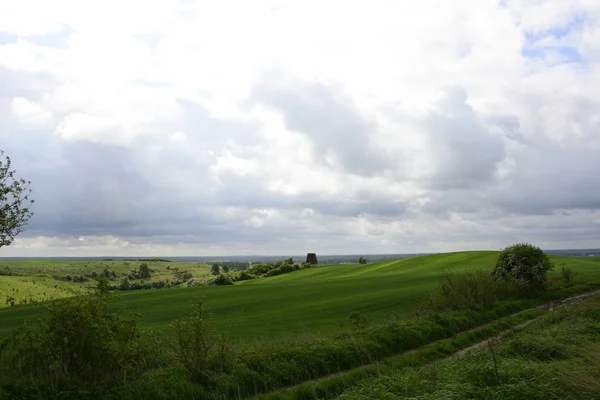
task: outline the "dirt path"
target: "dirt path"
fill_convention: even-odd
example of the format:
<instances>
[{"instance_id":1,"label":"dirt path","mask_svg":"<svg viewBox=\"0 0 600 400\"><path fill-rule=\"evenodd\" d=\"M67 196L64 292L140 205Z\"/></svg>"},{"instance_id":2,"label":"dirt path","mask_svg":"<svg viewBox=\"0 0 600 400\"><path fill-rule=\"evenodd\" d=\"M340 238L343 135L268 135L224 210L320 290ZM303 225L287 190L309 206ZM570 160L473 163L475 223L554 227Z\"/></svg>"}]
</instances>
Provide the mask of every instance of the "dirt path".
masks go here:
<instances>
[{"instance_id":1,"label":"dirt path","mask_svg":"<svg viewBox=\"0 0 600 400\"><path fill-rule=\"evenodd\" d=\"M498 334L483 340L466 348L462 349L446 358L460 356L466 353L484 346L490 341L499 341L507 335L523 328L540 318L541 316L524 322L508 329ZM569 303L576 302L596 295L600 295L600 289L592 292L582 294L544 304L537 307L522 311L512 315L516 315L522 312L538 309L548 311L553 311L554 309L562 307Z\"/></svg>"},{"instance_id":2,"label":"dirt path","mask_svg":"<svg viewBox=\"0 0 600 400\"><path fill-rule=\"evenodd\" d=\"M514 313L501 318L509 318L533 310L539 310L552 311L567 304L585 299L596 295L600 295L600 289L594 291L585 293L550 302ZM521 329L540 318L536 317L517 325L507 329L495 335L482 340L474 344L445 357L434 361L436 362L445 359L462 355L466 353L486 345L489 340L500 340L505 336L513 332ZM453 336L432 342L414 349L408 350L386 358L376 362L381 363L387 359L399 357L414 353L425 347L434 346L444 340L452 339L458 335L476 331L494 324L498 320L494 320L481 326L460 332ZM331 374L319 378L276 390L270 393L279 393L291 390L295 387L307 384L310 382L317 383L331 378L337 376L345 374L357 368L354 368L349 370L341 371ZM261 395L268 395L269 393L264 393Z\"/></svg>"}]
</instances>

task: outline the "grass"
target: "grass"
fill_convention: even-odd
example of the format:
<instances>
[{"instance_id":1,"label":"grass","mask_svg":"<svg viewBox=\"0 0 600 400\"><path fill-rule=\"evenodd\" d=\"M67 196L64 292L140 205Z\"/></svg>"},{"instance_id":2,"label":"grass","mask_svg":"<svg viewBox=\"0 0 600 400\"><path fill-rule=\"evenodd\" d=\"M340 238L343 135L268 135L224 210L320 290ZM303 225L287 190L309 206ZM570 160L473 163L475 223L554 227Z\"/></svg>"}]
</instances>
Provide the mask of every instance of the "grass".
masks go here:
<instances>
[{"instance_id":1,"label":"grass","mask_svg":"<svg viewBox=\"0 0 600 400\"><path fill-rule=\"evenodd\" d=\"M588 400L600 398L600 295L576 304L572 304L548 313L521 330L511 334L500 342L496 342L463 355L450 358L423 366L414 366L388 371L348 389L338 397L334 396L328 397L348 400L374 398L383 399L526 399L569 399Z\"/></svg>"},{"instance_id":2,"label":"grass","mask_svg":"<svg viewBox=\"0 0 600 400\"><path fill-rule=\"evenodd\" d=\"M351 312L358 311L374 324L388 319L407 317L418 307L444 271L473 271L479 269L490 270L499 253L479 251L431 255L365 265L349 264L320 266L273 277L240 282L233 286L221 287L197 287L123 292L110 301L114 310L123 306L142 315L143 327L150 330L170 331L170 321L190 311L194 297L206 297L205 303L216 329L236 339L242 345L246 343L294 340L303 336L310 337L333 333L349 328ZM0 335L7 334L22 323L23 319L41 317L43 307L29 305L13 309L0 309ZM563 262L572 269L578 277L588 280L600 280L600 258L554 258L556 264ZM122 261L112 261L93 266L86 262L53 265L54 270L64 274L71 268L79 268L73 274L107 265L120 271L129 271L132 265L124 266ZM165 263L152 263L151 268L167 271ZM45 269L43 264L32 263L38 274ZM559 277L558 268L551 276Z\"/></svg>"},{"instance_id":3,"label":"grass","mask_svg":"<svg viewBox=\"0 0 600 400\"><path fill-rule=\"evenodd\" d=\"M130 260L104 261L73 260L9 260L0 262L0 297L0 308L10 306L10 302L6 297L11 297L17 305L25 301L28 303L39 302L88 293L96 282L89 276L94 272L99 274L106 269L118 275L113 280L113 284L117 284L133 270L138 268L142 262ZM152 271L152 277L145 282L176 280L175 272L190 272L194 278L202 279L210 277L210 267L203 263L164 262L146 262ZM68 275L72 277L79 276L84 276L88 278L88 282L78 282L68 281L63 279Z\"/></svg>"}]
</instances>

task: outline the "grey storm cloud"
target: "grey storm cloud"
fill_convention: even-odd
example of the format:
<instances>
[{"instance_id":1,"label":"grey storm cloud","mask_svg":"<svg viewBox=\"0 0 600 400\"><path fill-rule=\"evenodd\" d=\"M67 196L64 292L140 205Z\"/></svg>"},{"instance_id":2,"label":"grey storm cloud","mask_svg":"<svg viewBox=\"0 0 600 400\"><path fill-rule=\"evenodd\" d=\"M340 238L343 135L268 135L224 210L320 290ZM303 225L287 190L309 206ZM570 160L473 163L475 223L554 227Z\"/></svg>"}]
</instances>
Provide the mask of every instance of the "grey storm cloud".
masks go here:
<instances>
[{"instance_id":1,"label":"grey storm cloud","mask_svg":"<svg viewBox=\"0 0 600 400\"><path fill-rule=\"evenodd\" d=\"M251 100L278 110L283 114L286 126L292 130L304 134L314 145L315 157L325 164L325 156L329 153L335 154L347 172L359 175L370 176L382 173L386 167L381 154L377 154L370 145L369 138L370 134L375 128L375 123L362 115L349 96L338 86L332 86L317 82L303 82L287 78L275 73L264 77L252 89Z\"/></svg>"},{"instance_id":2,"label":"grey storm cloud","mask_svg":"<svg viewBox=\"0 0 600 400\"><path fill-rule=\"evenodd\" d=\"M425 123L429 146L432 153L435 170L430 182L431 188L438 189L462 188L480 185L493 179L498 163L504 159L505 153L502 138L492 132L478 117L471 106L467 102L467 95L465 90L459 86L445 92L445 97L439 103L436 111L429 115Z\"/></svg>"}]
</instances>

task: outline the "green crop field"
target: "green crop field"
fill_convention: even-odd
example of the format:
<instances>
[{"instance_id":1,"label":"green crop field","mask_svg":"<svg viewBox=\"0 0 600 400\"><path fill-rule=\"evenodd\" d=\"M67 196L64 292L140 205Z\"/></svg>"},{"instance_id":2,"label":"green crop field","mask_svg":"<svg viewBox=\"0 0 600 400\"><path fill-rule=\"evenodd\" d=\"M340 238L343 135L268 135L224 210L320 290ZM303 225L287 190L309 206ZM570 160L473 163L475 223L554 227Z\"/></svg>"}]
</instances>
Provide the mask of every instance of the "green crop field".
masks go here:
<instances>
[{"instance_id":1,"label":"green crop field","mask_svg":"<svg viewBox=\"0 0 600 400\"><path fill-rule=\"evenodd\" d=\"M350 312L359 311L374 323L389 318L407 317L415 311L443 272L483 270L491 270L498 255L496 251L452 253L417 257L364 265L355 264L325 265L272 277L240 282L232 286L205 286L120 292L111 301L111 308L125 307L141 314L144 327L148 329L169 331L170 323L176 318L189 312L194 298L204 297L216 329L232 337L245 341L266 341L291 339L299 336L327 334L348 328ZM19 307L0 309L0 335L7 334L28 318L36 318L42 315L44 308L33 304ZM588 280L600 280L600 258L567 258L553 257L557 268L550 276L558 276L561 262L572 268L579 277ZM54 266L62 274L70 272L67 266L59 264ZM38 274L44 272L45 265L32 263ZM156 266L151 267L166 273L166 266ZM77 273L89 269L90 265L78 267ZM124 271L132 266L121 266ZM207 266L203 271L210 274ZM183 269L182 263L176 263Z\"/></svg>"},{"instance_id":2,"label":"green crop field","mask_svg":"<svg viewBox=\"0 0 600 400\"><path fill-rule=\"evenodd\" d=\"M10 306L12 301L16 304L39 302L88 293L97 282L91 278L91 274L101 274L104 270L114 272L113 283L117 284L133 270L138 268L142 261L126 260L110 260L100 261L78 260L8 260L0 262L0 308ZM148 283L162 281L176 280L178 274L189 273L194 279L202 280L210 276L210 267L203 263L192 263L145 261L152 272L152 276L144 281ZM85 281L74 281L75 277L85 276Z\"/></svg>"}]
</instances>

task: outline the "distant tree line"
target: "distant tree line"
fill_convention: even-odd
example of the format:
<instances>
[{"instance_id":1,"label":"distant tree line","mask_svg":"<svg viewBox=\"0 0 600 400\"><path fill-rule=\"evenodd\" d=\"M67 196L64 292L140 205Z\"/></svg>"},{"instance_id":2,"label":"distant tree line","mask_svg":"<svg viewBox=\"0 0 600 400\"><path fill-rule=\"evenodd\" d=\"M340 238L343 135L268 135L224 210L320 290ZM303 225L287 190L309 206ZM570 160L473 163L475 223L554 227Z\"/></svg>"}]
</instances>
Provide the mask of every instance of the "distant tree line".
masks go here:
<instances>
[{"instance_id":1,"label":"distant tree line","mask_svg":"<svg viewBox=\"0 0 600 400\"><path fill-rule=\"evenodd\" d=\"M284 260L275 262L267 262L253 263L250 267L245 270L231 271L220 270L217 265L213 265L212 272L215 277L207 283L209 284L218 285L230 285L235 282L254 279L258 278L275 276L303 269L314 267L315 265L307 262L301 263L294 263L293 258L289 258Z\"/></svg>"}]
</instances>

